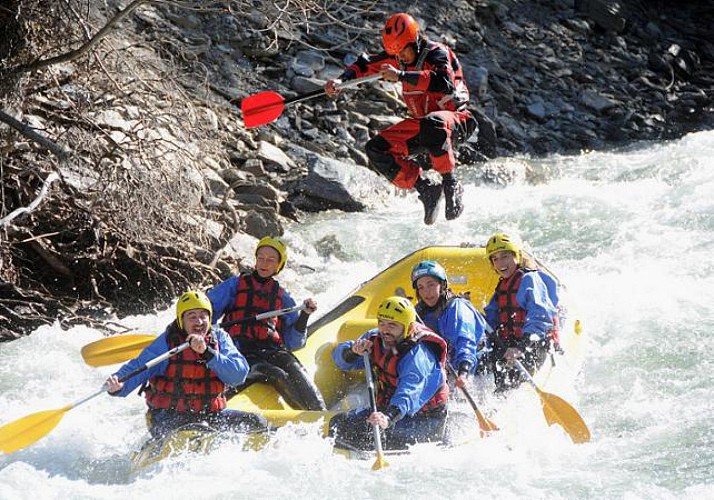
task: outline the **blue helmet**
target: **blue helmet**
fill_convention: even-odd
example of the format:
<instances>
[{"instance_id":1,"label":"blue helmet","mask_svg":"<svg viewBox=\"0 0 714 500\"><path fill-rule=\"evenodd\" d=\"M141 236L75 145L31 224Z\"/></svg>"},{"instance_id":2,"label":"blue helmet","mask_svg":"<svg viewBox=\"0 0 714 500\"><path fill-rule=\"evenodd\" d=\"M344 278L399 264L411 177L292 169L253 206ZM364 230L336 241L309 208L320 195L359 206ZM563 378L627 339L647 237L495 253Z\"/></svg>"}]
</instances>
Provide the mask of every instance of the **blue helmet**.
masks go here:
<instances>
[{"instance_id":1,"label":"blue helmet","mask_svg":"<svg viewBox=\"0 0 714 500\"><path fill-rule=\"evenodd\" d=\"M420 262L413 267L411 273L411 277L412 285L415 290L417 289L417 280L426 276L431 276L443 282L445 287L448 283L447 275L445 270L437 261L426 260Z\"/></svg>"}]
</instances>

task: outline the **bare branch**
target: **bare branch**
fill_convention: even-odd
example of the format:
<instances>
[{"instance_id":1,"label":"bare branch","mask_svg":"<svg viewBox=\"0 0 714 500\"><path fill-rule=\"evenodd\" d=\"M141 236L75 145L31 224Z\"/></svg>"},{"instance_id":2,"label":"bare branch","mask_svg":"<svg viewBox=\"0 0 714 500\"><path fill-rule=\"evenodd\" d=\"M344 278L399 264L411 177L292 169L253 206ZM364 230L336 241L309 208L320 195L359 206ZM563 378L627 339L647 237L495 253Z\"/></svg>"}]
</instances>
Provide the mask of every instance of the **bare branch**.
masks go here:
<instances>
[{"instance_id":1,"label":"bare branch","mask_svg":"<svg viewBox=\"0 0 714 500\"><path fill-rule=\"evenodd\" d=\"M22 207L15 210L5 217L0 220L0 226L4 226L6 225L15 218L24 213L32 212L42 201L46 195L51 183L59 179L58 173L53 172L45 179L40 193L30 205L26 207Z\"/></svg>"},{"instance_id":2,"label":"bare branch","mask_svg":"<svg viewBox=\"0 0 714 500\"><path fill-rule=\"evenodd\" d=\"M154 0L135 0L123 10L119 12L111 19L86 43L76 49L61 55L47 59L35 61L29 64L9 69L8 74L13 75L30 72L35 70L44 68L55 64L67 62L74 60L86 54L98 44L101 39L105 36L122 20L143 4L150 2Z\"/></svg>"},{"instance_id":3,"label":"bare branch","mask_svg":"<svg viewBox=\"0 0 714 500\"><path fill-rule=\"evenodd\" d=\"M48 149L56 156L61 159L66 159L71 152L67 149L51 141L42 135L38 133L31 127L27 124L21 122L13 117L2 111L0 111L0 122L3 122L14 128L22 134Z\"/></svg>"}]
</instances>

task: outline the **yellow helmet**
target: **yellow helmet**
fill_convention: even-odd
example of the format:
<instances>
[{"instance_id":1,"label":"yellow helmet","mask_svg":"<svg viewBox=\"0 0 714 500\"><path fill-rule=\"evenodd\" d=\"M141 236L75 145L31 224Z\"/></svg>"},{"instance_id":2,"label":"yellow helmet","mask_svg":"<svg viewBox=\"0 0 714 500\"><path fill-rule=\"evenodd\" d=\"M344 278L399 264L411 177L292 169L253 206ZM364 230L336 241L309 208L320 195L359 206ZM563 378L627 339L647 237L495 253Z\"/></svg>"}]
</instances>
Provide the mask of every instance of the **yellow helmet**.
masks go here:
<instances>
[{"instance_id":1,"label":"yellow helmet","mask_svg":"<svg viewBox=\"0 0 714 500\"><path fill-rule=\"evenodd\" d=\"M284 243L278 238L270 236L266 236L261 239L258 244L256 248L256 256L259 249L263 247L268 247L272 248L278 252L280 258L278 268L276 274L280 272L284 267L286 263L287 259L287 249Z\"/></svg>"},{"instance_id":2,"label":"yellow helmet","mask_svg":"<svg viewBox=\"0 0 714 500\"><path fill-rule=\"evenodd\" d=\"M490 238L487 243L486 248L487 257L490 261L493 254L502 251L508 251L512 252L516 255L516 259L520 264L521 258L521 245L516 237L512 237L504 233L497 233Z\"/></svg>"},{"instance_id":3,"label":"yellow helmet","mask_svg":"<svg viewBox=\"0 0 714 500\"><path fill-rule=\"evenodd\" d=\"M407 298L396 296L391 296L386 299L379 305L377 313L377 318L382 320L393 321L400 324L404 327L404 337L408 334L411 324L416 321L417 314L412 304Z\"/></svg>"},{"instance_id":4,"label":"yellow helmet","mask_svg":"<svg viewBox=\"0 0 714 500\"><path fill-rule=\"evenodd\" d=\"M213 310L211 302L203 292L194 290L190 290L183 293L178 300L176 308L176 317L179 328L183 330L184 326L182 317L185 312L194 309L203 309L209 311L209 323L212 320Z\"/></svg>"}]
</instances>

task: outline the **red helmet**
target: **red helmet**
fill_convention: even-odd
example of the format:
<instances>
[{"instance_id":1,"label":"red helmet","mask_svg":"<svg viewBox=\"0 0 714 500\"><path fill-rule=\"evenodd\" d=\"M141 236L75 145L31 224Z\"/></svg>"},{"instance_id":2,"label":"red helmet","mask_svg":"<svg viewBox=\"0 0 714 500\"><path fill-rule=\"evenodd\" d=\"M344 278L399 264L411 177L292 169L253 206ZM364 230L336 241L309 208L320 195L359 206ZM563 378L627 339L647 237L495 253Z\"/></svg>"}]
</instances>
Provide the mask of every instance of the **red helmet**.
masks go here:
<instances>
[{"instance_id":1,"label":"red helmet","mask_svg":"<svg viewBox=\"0 0 714 500\"><path fill-rule=\"evenodd\" d=\"M397 55L408 45L416 42L418 38L419 28L419 24L411 15L404 13L399 13L390 17L387 21L382 31L382 35L383 45L387 53L392 56Z\"/></svg>"}]
</instances>

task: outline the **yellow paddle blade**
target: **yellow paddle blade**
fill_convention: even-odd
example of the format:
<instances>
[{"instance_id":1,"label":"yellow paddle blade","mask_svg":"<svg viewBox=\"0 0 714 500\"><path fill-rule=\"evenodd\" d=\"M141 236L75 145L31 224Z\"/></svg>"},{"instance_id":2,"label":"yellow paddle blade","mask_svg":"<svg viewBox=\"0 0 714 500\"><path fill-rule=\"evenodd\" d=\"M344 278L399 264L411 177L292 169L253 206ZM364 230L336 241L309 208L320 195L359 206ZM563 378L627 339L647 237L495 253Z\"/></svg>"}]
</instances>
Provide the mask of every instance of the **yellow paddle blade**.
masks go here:
<instances>
[{"instance_id":1,"label":"yellow paddle blade","mask_svg":"<svg viewBox=\"0 0 714 500\"><path fill-rule=\"evenodd\" d=\"M126 362L138 356L142 350L152 343L157 337L150 335L117 335L104 338L86 345L82 348L81 353L84 360L88 365L96 367L104 366Z\"/></svg>"},{"instance_id":2,"label":"yellow paddle blade","mask_svg":"<svg viewBox=\"0 0 714 500\"><path fill-rule=\"evenodd\" d=\"M9 454L26 447L31 444L37 441L50 432L59 423L66 412L72 408L71 404L60 409L37 412L0 427L0 450L5 453Z\"/></svg>"},{"instance_id":3,"label":"yellow paddle blade","mask_svg":"<svg viewBox=\"0 0 714 500\"><path fill-rule=\"evenodd\" d=\"M382 452L377 452L377 458L375 462L372 467L372 470L379 470L385 467L389 466L389 463L386 461Z\"/></svg>"},{"instance_id":4,"label":"yellow paddle blade","mask_svg":"<svg viewBox=\"0 0 714 500\"><path fill-rule=\"evenodd\" d=\"M590 432L586 424L578 412L567 402L558 396L550 393L545 392L540 389L536 389L541 399L544 416L549 425L558 424L566 431L574 443L579 444L589 442L591 437Z\"/></svg>"},{"instance_id":5,"label":"yellow paddle blade","mask_svg":"<svg viewBox=\"0 0 714 500\"><path fill-rule=\"evenodd\" d=\"M500 430L498 426L494 422L484 415L483 415L481 411L477 409L476 412L477 418L481 431L482 437L486 433Z\"/></svg>"}]
</instances>

